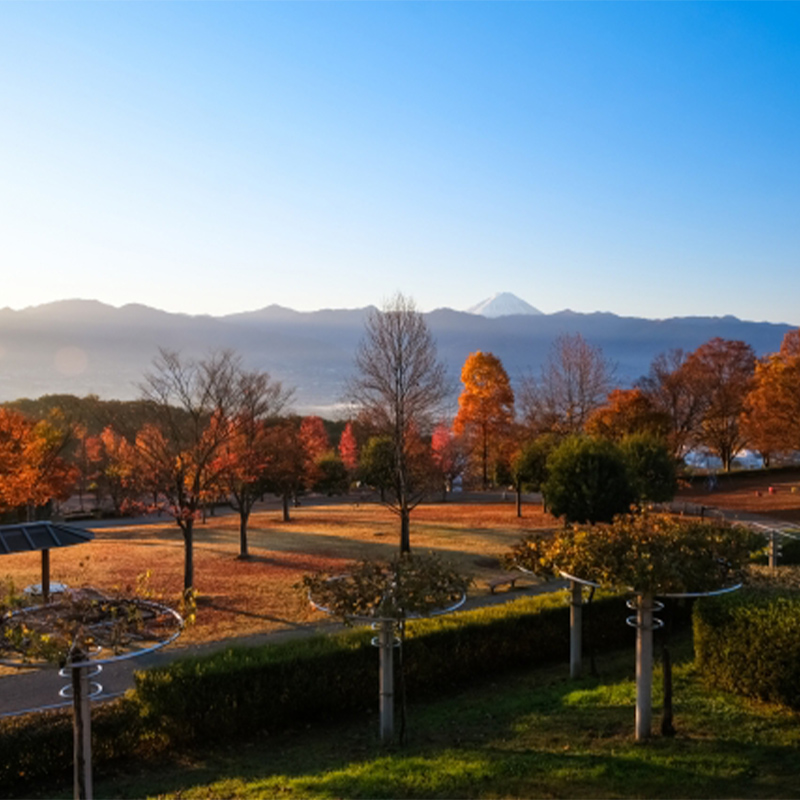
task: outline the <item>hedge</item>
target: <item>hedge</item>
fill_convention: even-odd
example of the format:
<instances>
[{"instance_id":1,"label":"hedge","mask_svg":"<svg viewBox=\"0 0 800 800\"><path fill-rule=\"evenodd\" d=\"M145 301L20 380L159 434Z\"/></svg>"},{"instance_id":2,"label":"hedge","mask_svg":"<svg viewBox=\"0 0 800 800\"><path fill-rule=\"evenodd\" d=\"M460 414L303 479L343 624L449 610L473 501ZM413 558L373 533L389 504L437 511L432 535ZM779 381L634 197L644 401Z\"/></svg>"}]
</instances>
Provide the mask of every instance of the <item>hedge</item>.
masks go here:
<instances>
[{"instance_id":1,"label":"hedge","mask_svg":"<svg viewBox=\"0 0 800 800\"><path fill-rule=\"evenodd\" d=\"M694 639L696 663L704 679L712 686L743 695L784 704L800 710L800 595L795 592L749 589L724 596L703 599L694 606Z\"/></svg>"},{"instance_id":2,"label":"hedge","mask_svg":"<svg viewBox=\"0 0 800 800\"><path fill-rule=\"evenodd\" d=\"M97 770L123 756L128 761L180 747L246 738L260 732L277 733L313 722L362 713L374 713L377 706L378 654L369 644L373 631L353 628L340 633L251 648L232 647L206 657L180 658L166 666L136 673L136 689L120 700L93 709L94 759ZM420 699L479 682L509 670L526 669L569 658L569 612L567 594L560 592L407 624L404 654L407 693L411 698ZM4 788L29 786L47 780L67 780L71 772L72 735L70 713L61 711L0 720L0 783ZM586 650L602 651L633 643L634 631L623 622L627 612L620 597L603 597L584 610L584 639ZM685 611L675 621L689 621Z\"/></svg>"}]
</instances>

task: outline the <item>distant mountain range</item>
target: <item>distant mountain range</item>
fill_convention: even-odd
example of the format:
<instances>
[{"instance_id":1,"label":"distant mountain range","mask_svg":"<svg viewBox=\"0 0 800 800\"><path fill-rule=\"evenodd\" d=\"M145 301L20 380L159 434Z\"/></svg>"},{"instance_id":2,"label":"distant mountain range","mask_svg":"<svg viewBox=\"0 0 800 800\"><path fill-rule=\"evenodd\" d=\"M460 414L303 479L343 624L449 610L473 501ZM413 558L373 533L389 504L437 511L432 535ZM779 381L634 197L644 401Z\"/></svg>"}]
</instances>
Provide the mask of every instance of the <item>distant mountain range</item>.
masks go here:
<instances>
[{"instance_id":1,"label":"distant mountain range","mask_svg":"<svg viewBox=\"0 0 800 800\"><path fill-rule=\"evenodd\" d=\"M0 401L57 393L96 394L105 398L131 399L138 396L138 384L161 346L199 357L211 349L232 348L240 353L247 367L265 370L295 390L295 408L300 412L336 413L346 401L344 388L369 309L300 312L274 305L256 311L219 317L176 314L132 304L117 308L94 301L68 300L20 310L0 309ZM497 307L514 308L513 295L493 297L479 314L442 308L424 315L456 388L463 361L474 350L490 351L500 358L514 383L539 370L556 336L579 332L616 364L619 383L628 384L647 372L654 356L676 346L690 351L714 336L748 341L759 355L777 350L790 325L742 321L730 316L719 318L694 317L659 320L620 317L609 313L581 314L569 311L543 315L520 300L527 311L498 316Z\"/></svg>"}]
</instances>

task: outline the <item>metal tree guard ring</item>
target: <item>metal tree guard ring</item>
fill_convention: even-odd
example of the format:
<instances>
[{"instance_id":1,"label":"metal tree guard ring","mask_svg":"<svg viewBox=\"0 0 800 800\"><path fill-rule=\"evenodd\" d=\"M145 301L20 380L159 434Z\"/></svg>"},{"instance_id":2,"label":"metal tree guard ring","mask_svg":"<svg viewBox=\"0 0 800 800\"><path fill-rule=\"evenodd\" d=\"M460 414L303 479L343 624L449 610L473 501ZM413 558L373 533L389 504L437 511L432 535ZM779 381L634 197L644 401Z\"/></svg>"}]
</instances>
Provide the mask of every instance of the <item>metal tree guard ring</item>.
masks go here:
<instances>
[{"instance_id":1,"label":"metal tree guard ring","mask_svg":"<svg viewBox=\"0 0 800 800\"><path fill-rule=\"evenodd\" d=\"M103 672L103 665L98 663L86 669L86 675L89 679L89 685L91 690L87 696L87 699L91 700L103 693L103 687L98 681L92 681L91 678L95 677ZM64 686L59 692L59 696L64 699L73 700L74 689L71 683ZM58 671L59 676L64 678L71 677L72 667L65 666Z\"/></svg>"},{"instance_id":2,"label":"metal tree guard ring","mask_svg":"<svg viewBox=\"0 0 800 800\"><path fill-rule=\"evenodd\" d=\"M637 612L641 609L638 600L642 596L637 594L637 597L626 599L626 607ZM638 621L638 615L634 615L626 618L626 624L637 629L645 627ZM660 618L652 617L652 624L648 630L658 630L664 627L665 623ZM654 599L650 608L651 612L657 613L664 609L664 604Z\"/></svg>"}]
</instances>

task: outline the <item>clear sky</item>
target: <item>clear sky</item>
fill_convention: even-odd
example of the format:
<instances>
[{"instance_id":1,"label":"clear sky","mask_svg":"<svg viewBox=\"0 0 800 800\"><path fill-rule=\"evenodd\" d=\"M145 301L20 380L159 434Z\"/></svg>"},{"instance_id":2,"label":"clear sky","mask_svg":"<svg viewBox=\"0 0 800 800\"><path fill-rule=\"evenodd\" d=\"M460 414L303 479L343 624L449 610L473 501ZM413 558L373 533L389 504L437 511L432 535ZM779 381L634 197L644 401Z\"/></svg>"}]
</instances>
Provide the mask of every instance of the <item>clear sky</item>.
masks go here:
<instances>
[{"instance_id":1,"label":"clear sky","mask_svg":"<svg viewBox=\"0 0 800 800\"><path fill-rule=\"evenodd\" d=\"M376 305L398 290L414 297L422 311L442 306L464 309L499 291L511 291L547 313L567 308L651 317L733 314L746 319L800 323L800 11L798 3L145 3L3 2L0 13L0 306L18 308L64 298L94 298L116 305L137 301L172 311L221 314L279 304L301 310Z\"/></svg>"}]
</instances>

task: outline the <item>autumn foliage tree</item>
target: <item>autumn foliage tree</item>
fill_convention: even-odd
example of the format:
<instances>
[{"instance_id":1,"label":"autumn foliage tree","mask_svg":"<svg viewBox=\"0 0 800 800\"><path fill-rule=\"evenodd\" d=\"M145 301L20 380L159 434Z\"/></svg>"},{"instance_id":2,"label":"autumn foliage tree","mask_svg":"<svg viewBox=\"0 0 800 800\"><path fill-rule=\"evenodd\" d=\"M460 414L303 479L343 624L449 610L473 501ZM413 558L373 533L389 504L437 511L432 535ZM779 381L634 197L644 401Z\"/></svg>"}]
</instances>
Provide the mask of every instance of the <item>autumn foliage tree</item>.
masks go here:
<instances>
[{"instance_id":1,"label":"autumn foliage tree","mask_svg":"<svg viewBox=\"0 0 800 800\"><path fill-rule=\"evenodd\" d=\"M115 514L120 514L125 503L139 497L145 488L141 475L137 470L137 457L133 445L110 425L105 427L99 436L90 438L90 450L96 466L95 480L98 503L105 497L110 500Z\"/></svg>"},{"instance_id":2,"label":"autumn foliage tree","mask_svg":"<svg viewBox=\"0 0 800 800\"><path fill-rule=\"evenodd\" d=\"M663 414L668 423L668 443L675 458L682 458L695 443L701 426L705 401L702 387L695 379L692 373L686 366L687 355L682 349L673 349L657 356L651 364L649 374L639 381L639 387L657 412Z\"/></svg>"},{"instance_id":3,"label":"autumn foliage tree","mask_svg":"<svg viewBox=\"0 0 800 800\"><path fill-rule=\"evenodd\" d=\"M449 425L441 423L434 430L431 437L431 453L434 465L439 474L444 499L448 491L452 491L454 482L463 475L467 465L467 459L463 444L460 438L454 435Z\"/></svg>"},{"instance_id":4,"label":"autumn foliage tree","mask_svg":"<svg viewBox=\"0 0 800 800\"><path fill-rule=\"evenodd\" d=\"M299 431L299 441L304 453L306 477L305 482L308 488L313 487L322 476L318 462L330 449L329 437L323 421L319 416L306 416L301 421Z\"/></svg>"},{"instance_id":5,"label":"autumn foliage tree","mask_svg":"<svg viewBox=\"0 0 800 800\"><path fill-rule=\"evenodd\" d=\"M587 434L619 441L628 436L642 433L665 439L669 435L670 419L666 412L656 408L654 400L639 387L628 389L617 388L611 391L604 405L593 411L588 417L585 428Z\"/></svg>"},{"instance_id":6,"label":"autumn foliage tree","mask_svg":"<svg viewBox=\"0 0 800 800\"><path fill-rule=\"evenodd\" d=\"M358 468L359 458L359 452L358 443L353 428L352 422L348 421L345 426L340 437L338 448L338 452L342 462L350 474L355 474Z\"/></svg>"},{"instance_id":7,"label":"autumn foliage tree","mask_svg":"<svg viewBox=\"0 0 800 800\"><path fill-rule=\"evenodd\" d=\"M736 340L726 340L716 337L698 348L688 356L683 367L690 382L698 387L697 391L702 398L703 413L697 442L707 447L719 457L725 470L729 472L734 457L747 443L740 420L745 407L745 400L752 386L756 359L753 348L744 342Z\"/></svg>"},{"instance_id":8,"label":"autumn foliage tree","mask_svg":"<svg viewBox=\"0 0 800 800\"><path fill-rule=\"evenodd\" d=\"M13 410L0 408L0 510L6 511L25 507L27 519L32 519L35 508L46 504L52 500L66 500L75 487L78 477L78 469L63 458L62 454L71 432L55 423L44 420L34 421Z\"/></svg>"},{"instance_id":9,"label":"autumn foliage tree","mask_svg":"<svg viewBox=\"0 0 800 800\"><path fill-rule=\"evenodd\" d=\"M467 451L481 478L483 489L487 488L490 481L490 467L503 461L508 455L510 435L514 420L514 394L507 374L499 358L488 352L476 351L468 356L462 369L461 378L464 387L459 398L459 409L453 424L454 433L463 438Z\"/></svg>"},{"instance_id":10,"label":"autumn foliage tree","mask_svg":"<svg viewBox=\"0 0 800 800\"><path fill-rule=\"evenodd\" d=\"M272 448L273 442L268 425L277 418L293 394L264 372L240 372L236 375L237 410L227 422L229 433L217 456L215 468L220 473L222 482L240 519L240 559L249 558L247 531L249 518L256 501L264 491L268 468L277 455Z\"/></svg>"},{"instance_id":11,"label":"autumn foliage tree","mask_svg":"<svg viewBox=\"0 0 800 800\"><path fill-rule=\"evenodd\" d=\"M290 505L304 489L307 472L306 455L299 436L300 421L295 417L289 417L270 424L266 430L268 441L267 446L272 455L266 467L264 488L282 499L282 518L285 523L291 521Z\"/></svg>"},{"instance_id":12,"label":"autumn foliage tree","mask_svg":"<svg viewBox=\"0 0 800 800\"><path fill-rule=\"evenodd\" d=\"M219 457L232 435L232 425L241 411L241 366L238 357L230 351L215 353L201 360L183 358L176 352L162 349L142 387L143 398L149 403L154 421L144 425L136 437L136 452L139 470L148 476L166 500L166 508L175 518L184 539L184 591L192 591L194 584L194 524L204 504L221 490L227 466Z\"/></svg>"},{"instance_id":13,"label":"autumn foliage tree","mask_svg":"<svg viewBox=\"0 0 800 800\"><path fill-rule=\"evenodd\" d=\"M756 364L753 386L745 399L741 423L744 435L755 449L759 451L767 464L771 455L800 449L800 329L787 332L781 345L779 352L768 355Z\"/></svg>"}]
</instances>

